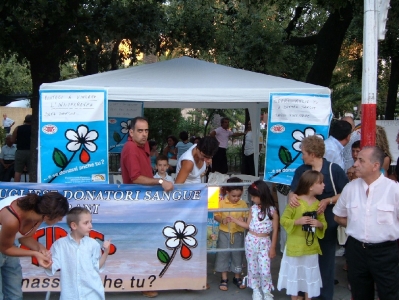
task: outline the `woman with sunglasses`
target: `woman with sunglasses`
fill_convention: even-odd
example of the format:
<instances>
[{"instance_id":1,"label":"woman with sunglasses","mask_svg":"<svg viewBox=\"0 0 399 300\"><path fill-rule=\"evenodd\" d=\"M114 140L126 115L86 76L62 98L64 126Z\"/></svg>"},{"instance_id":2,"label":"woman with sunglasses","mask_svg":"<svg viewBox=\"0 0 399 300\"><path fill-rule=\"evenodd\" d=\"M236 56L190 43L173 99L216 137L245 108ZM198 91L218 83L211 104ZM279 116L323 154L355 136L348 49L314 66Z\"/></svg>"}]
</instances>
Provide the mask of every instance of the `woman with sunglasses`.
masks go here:
<instances>
[{"instance_id":1,"label":"woman with sunglasses","mask_svg":"<svg viewBox=\"0 0 399 300\"><path fill-rule=\"evenodd\" d=\"M1 287L0 292L0 299L22 299L22 291L21 287L22 277L22 271L18 257L35 257L40 265L45 268L52 264L51 253L33 237L39 226L44 222L49 225L53 225L62 220L68 211L69 207L67 199L57 192L50 192L40 196L34 193L23 196L10 196L0 201L0 280ZM14 243L17 238L20 244L27 247L28 249L19 248Z\"/></svg>"},{"instance_id":2,"label":"woman with sunglasses","mask_svg":"<svg viewBox=\"0 0 399 300\"><path fill-rule=\"evenodd\" d=\"M207 168L212 162L213 155L218 151L219 143L215 137L207 136L199 140L198 144L195 144L191 147L182 155L178 161L176 170L177 176L175 182L176 184L183 183L201 183L201 176L205 176Z\"/></svg>"}]
</instances>

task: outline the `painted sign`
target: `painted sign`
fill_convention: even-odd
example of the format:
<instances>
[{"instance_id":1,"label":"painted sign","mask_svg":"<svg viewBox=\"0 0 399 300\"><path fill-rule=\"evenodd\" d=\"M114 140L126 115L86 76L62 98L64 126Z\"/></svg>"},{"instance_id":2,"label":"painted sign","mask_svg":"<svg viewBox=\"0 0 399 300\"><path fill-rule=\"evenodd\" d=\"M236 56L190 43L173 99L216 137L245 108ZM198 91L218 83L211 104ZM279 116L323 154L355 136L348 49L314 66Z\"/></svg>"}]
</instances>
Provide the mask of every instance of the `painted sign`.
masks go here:
<instances>
[{"instance_id":1,"label":"painted sign","mask_svg":"<svg viewBox=\"0 0 399 300\"><path fill-rule=\"evenodd\" d=\"M301 157L301 142L303 138L312 135L316 135L325 140L328 136L329 126L332 115L331 110L330 95L310 94L291 94L273 93L270 95L267 134L267 155L266 153L264 180L272 182L290 185L294 175L296 168L303 164Z\"/></svg>"},{"instance_id":2,"label":"painted sign","mask_svg":"<svg viewBox=\"0 0 399 300\"><path fill-rule=\"evenodd\" d=\"M108 103L108 135L109 153L121 153L123 147L127 140L130 123L131 119L135 117L143 115L143 102L123 101L113 101L109 100Z\"/></svg>"},{"instance_id":3,"label":"painted sign","mask_svg":"<svg viewBox=\"0 0 399 300\"><path fill-rule=\"evenodd\" d=\"M96 239L101 245L104 240L111 240L111 249L101 276L106 291L138 291L180 289L200 290L206 288L207 240L208 193L206 184L196 184L176 185L172 192L164 192L160 186L154 187L135 185L113 185L95 184L89 185L51 184L32 184L28 183L11 185L0 183L0 198L33 193L41 194L50 191L59 192L67 198L71 208L77 206L85 207L91 212L93 220L93 228L90 233L90 237ZM24 291L60 291L59 271L54 277L47 276L42 268L37 266L37 261L28 257L22 257L21 262L23 273L22 287ZM48 249L58 239L67 235L69 231L67 224L63 221L52 227L42 227L37 230L34 237Z\"/></svg>"},{"instance_id":4,"label":"painted sign","mask_svg":"<svg viewBox=\"0 0 399 300\"><path fill-rule=\"evenodd\" d=\"M38 181L45 183L108 183L108 162L107 115L106 109L107 93L103 90L89 90L67 91L59 90L55 91L43 90L40 95L39 140L39 160Z\"/></svg>"}]
</instances>

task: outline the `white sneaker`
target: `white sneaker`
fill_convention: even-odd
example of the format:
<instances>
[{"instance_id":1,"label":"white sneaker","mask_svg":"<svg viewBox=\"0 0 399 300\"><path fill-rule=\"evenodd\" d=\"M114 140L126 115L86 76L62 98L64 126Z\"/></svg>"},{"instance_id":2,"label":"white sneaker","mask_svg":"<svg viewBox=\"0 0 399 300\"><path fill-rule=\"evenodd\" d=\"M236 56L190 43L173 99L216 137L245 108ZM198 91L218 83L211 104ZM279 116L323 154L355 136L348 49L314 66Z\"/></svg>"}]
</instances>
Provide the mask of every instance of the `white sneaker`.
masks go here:
<instances>
[{"instance_id":1,"label":"white sneaker","mask_svg":"<svg viewBox=\"0 0 399 300\"><path fill-rule=\"evenodd\" d=\"M274 297L270 291L268 290L263 292L264 296L264 300L273 300L274 298Z\"/></svg>"},{"instance_id":2,"label":"white sneaker","mask_svg":"<svg viewBox=\"0 0 399 300\"><path fill-rule=\"evenodd\" d=\"M254 300L263 300L262 297L262 295L259 289L253 289L253 293L252 298Z\"/></svg>"}]
</instances>

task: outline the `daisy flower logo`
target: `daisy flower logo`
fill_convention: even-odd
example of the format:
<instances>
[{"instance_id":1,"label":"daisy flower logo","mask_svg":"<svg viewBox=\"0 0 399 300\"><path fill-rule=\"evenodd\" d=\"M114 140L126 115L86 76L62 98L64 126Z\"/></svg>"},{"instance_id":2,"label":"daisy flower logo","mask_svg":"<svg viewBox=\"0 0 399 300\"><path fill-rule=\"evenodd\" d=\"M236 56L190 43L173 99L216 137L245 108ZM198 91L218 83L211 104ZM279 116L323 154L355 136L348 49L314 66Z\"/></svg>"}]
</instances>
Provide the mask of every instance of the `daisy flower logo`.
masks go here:
<instances>
[{"instance_id":1,"label":"daisy flower logo","mask_svg":"<svg viewBox=\"0 0 399 300\"><path fill-rule=\"evenodd\" d=\"M293 149L298 152L301 152L301 143L304 138L315 135L320 138L323 139L323 136L319 134L316 134L315 130L313 128L309 127L307 127L303 132L299 130L297 130L293 131L292 136L294 139L295 140L292 146Z\"/></svg>"},{"instance_id":2,"label":"daisy flower logo","mask_svg":"<svg viewBox=\"0 0 399 300\"><path fill-rule=\"evenodd\" d=\"M126 134L127 134L130 128L131 120L127 120L129 121L124 122L126 121L123 121L120 123L121 127L121 133Z\"/></svg>"},{"instance_id":3,"label":"daisy flower logo","mask_svg":"<svg viewBox=\"0 0 399 300\"><path fill-rule=\"evenodd\" d=\"M298 153L296 155L293 159L290 150L283 146L280 146L278 153L278 156L280 161L284 166L282 169L272 175L269 179L271 179L283 172L286 169L293 163L295 162L297 158L301 155L301 144L303 139L307 137L315 135L320 138L324 139L322 135L316 133L315 129L311 127L308 127L303 130L305 131L295 130L291 133L294 140L292 144L292 149L296 152Z\"/></svg>"},{"instance_id":4,"label":"daisy flower logo","mask_svg":"<svg viewBox=\"0 0 399 300\"><path fill-rule=\"evenodd\" d=\"M119 132L114 131L113 136L113 140L117 143L110 147L109 151L117 147L124 139L128 133L130 128L131 120L129 119L130 120L122 121L120 124L120 131L123 135L121 136Z\"/></svg>"},{"instance_id":5,"label":"daisy flower logo","mask_svg":"<svg viewBox=\"0 0 399 300\"><path fill-rule=\"evenodd\" d=\"M163 234L166 238L165 244L168 249L172 249L173 251L171 257L165 250L158 248L157 255L160 262L166 264L162 271L160 272L159 277L161 278L165 273L169 267L176 255L180 248L180 256L185 260L190 260L192 256L192 252L189 248L195 248L197 245L197 240L192 236L196 236L197 230L194 225L188 225L183 221L176 221L174 226L166 226L163 230Z\"/></svg>"},{"instance_id":6,"label":"daisy flower logo","mask_svg":"<svg viewBox=\"0 0 399 300\"><path fill-rule=\"evenodd\" d=\"M60 149L54 148L52 157L54 164L62 169L48 182L50 183L58 176L57 174L65 169L73 159L78 152L80 151L79 159L82 164L87 164L90 160L90 156L89 152L95 152L97 149L97 145L93 142L98 139L99 135L96 130L91 130L85 125L79 125L76 130L71 129L65 130L65 136L68 141L66 148L69 151L73 153L69 159L67 157Z\"/></svg>"}]
</instances>

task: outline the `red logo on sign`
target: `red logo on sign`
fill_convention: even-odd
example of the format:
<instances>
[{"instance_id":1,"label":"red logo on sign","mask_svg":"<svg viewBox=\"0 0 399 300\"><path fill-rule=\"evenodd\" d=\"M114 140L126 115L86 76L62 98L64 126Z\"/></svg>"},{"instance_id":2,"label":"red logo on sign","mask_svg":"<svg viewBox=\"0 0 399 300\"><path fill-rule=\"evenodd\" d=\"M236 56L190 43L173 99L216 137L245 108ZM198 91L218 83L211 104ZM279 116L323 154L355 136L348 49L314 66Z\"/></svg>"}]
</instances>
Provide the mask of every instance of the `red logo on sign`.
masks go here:
<instances>
[{"instance_id":1,"label":"red logo on sign","mask_svg":"<svg viewBox=\"0 0 399 300\"><path fill-rule=\"evenodd\" d=\"M58 130L58 128L54 125L49 124L44 126L43 125L42 131L46 134L55 134Z\"/></svg>"},{"instance_id":2,"label":"red logo on sign","mask_svg":"<svg viewBox=\"0 0 399 300\"><path fill-rule=\"evenodd\" d=\"M280 125L276 124L278 125L274 125L271 127L271 131L274 133L281 133L285 131L285 127L282 125Z\"/></svg>"}]
</instances>

